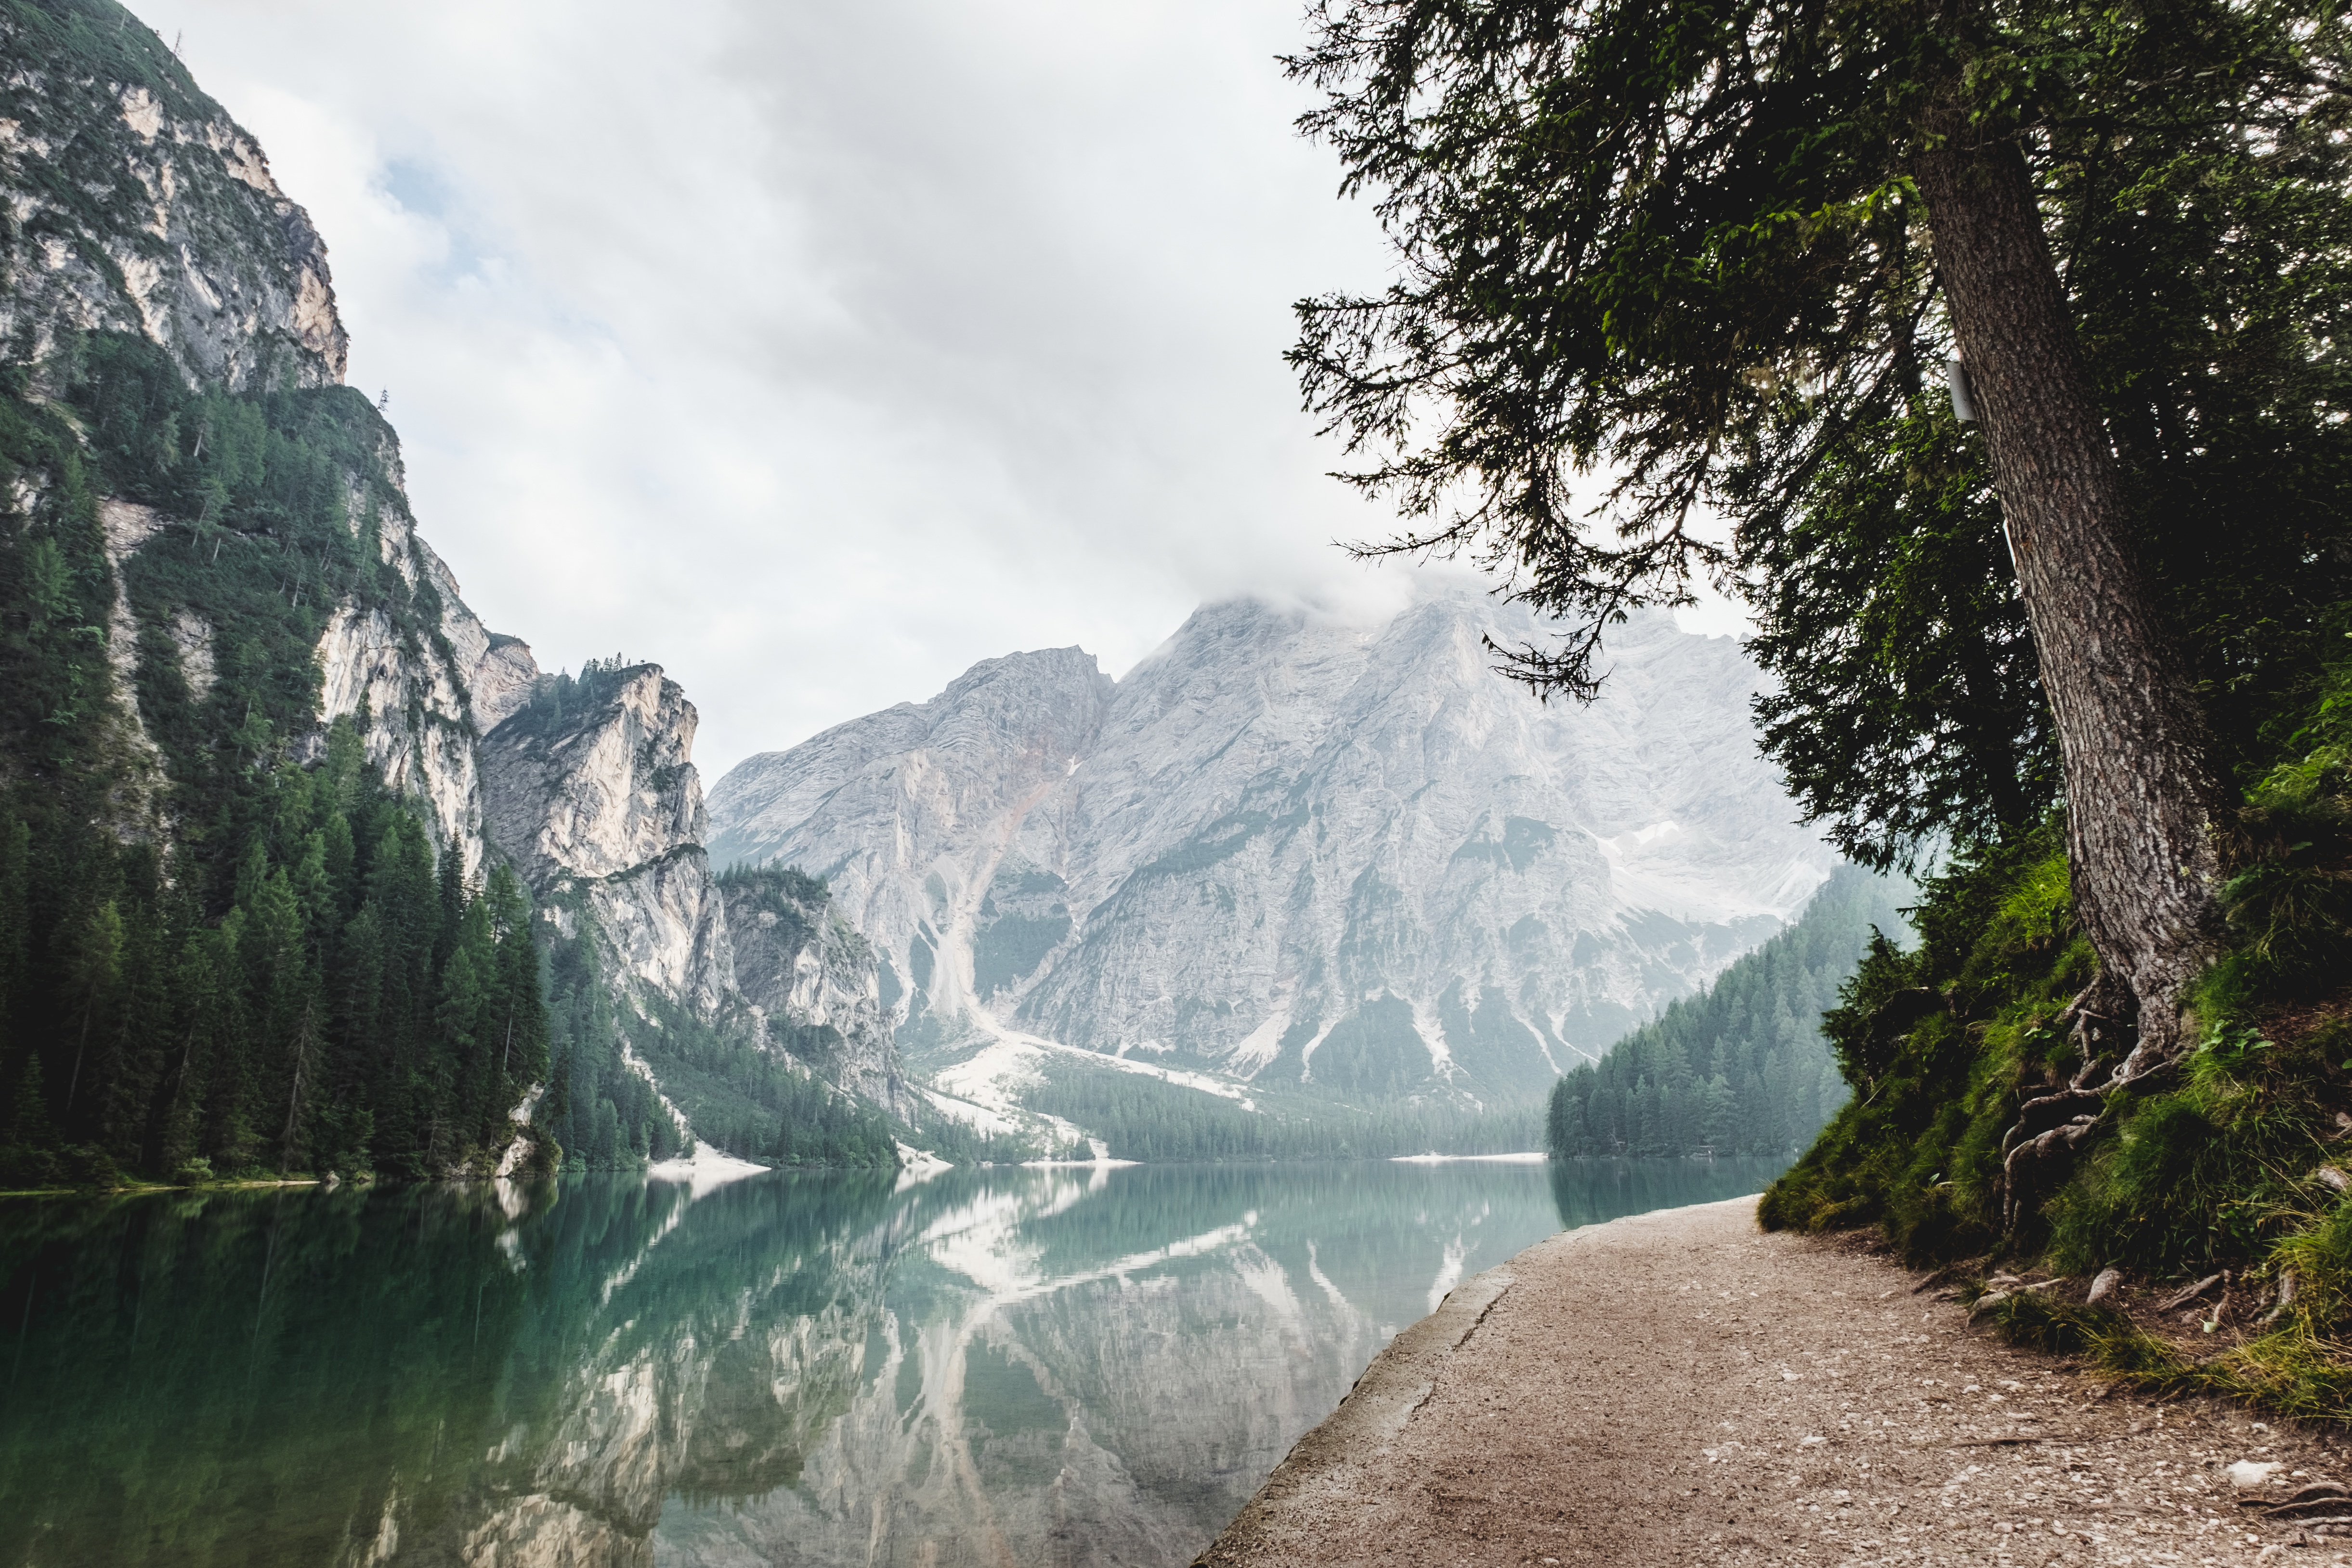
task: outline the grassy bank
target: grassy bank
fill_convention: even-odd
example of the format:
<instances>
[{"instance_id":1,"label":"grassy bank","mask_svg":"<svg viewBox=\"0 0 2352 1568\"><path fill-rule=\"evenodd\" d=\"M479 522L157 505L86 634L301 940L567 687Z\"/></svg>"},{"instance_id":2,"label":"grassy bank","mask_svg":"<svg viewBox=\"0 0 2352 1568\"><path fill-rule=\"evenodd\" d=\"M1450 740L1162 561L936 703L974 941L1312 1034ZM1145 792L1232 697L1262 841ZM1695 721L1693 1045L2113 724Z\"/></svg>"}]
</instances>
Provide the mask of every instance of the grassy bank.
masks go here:
<instances>
[{"instance_id":1,"label":"grassy bank","mask_svg":"<svg viewBox=\"0 0 2352 1568\"><path fill-rule=\"evenodd\" d=\"M1823 1023L1854 1096L1762 1202L1765 1225L1809 1232L1874 1225L1915 1264L1941 1264L1979 1285L2002 1267L2065 1282L1990 1300L1984 1317L2018 1340L2084 1352L2125 1379L2157 1389L2208 1391L2298 1416L2352 1423L2352 688L2340 668L2222 828L2231 865L2225 944L2193 994L2196 1048L2178 1068L2098 1097L2065 1098L2070 1085L2103 1083L2130 1036L2084 998L2097 968L2074 911L2059 823L1968 853L1927 884L1913 920L1921 940L1908 950L1881 939ZM2020 1142L2080 1116L2096 1116L2068 1159L2007 1158ZM2141 1289L2090 1307L2087 1284L2108 1268ZM2179 1288L2217 1277L2201 1298L2156 1311Z\"/></svg>"}]
</instances>

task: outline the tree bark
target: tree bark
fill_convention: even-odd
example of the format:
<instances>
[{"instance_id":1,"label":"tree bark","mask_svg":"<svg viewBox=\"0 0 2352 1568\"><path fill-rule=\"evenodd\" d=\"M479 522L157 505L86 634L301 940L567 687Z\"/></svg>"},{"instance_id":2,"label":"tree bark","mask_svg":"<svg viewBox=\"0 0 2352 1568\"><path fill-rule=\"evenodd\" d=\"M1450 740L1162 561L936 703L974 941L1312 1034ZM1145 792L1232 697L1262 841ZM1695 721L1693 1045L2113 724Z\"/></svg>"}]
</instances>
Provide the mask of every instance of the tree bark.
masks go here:
<instances>
[{"instance_id":1,"label":"tree bark","mask_svg":"<svg viewBox=\"0 0 2352 1568\"><path fill-rule=\"evenodd\" d=\"M2106 1088L2174 1062L2185 1047L2182 994L2217 949L2221 860L2215 828L2220 799L2205 721L2133 554L2115 457L2083 363L2025 162L2017 146L1971 124L1956 84L1923 123L1929 145L1916 159L1913 178L1928 208L1936 262L1986 443L2063 762L2074 906L2107 976L2126 985L2137 1009L2138 1039Z\"/></svg>"}]
</instances>

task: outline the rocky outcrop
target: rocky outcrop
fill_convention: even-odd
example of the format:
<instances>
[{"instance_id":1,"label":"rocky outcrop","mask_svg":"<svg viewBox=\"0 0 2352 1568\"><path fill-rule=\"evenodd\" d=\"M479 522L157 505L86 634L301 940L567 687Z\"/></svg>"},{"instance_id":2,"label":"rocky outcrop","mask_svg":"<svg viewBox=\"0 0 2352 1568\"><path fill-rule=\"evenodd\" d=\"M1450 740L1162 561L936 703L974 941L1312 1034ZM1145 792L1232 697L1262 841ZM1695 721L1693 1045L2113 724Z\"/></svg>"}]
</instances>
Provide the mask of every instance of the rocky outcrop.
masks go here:
<instances>
[{"instance_id":1,"label":"rocky outcrop","mask_svg":"<svg viewBox=\"0 0 2352 1568\"><path fill-rule=\"evenodd\" d=\"M477 711L507 712L480 745L485 824L490 842L560 913L574 904L589 915L609 973L625 991L645 986L709 1019L750 1017L746 1044L788 1057L839 1087L904 1118L911 1114L874 951L836 912L821 884L775 871L720 881L701 845L708 825L691 751L698 715L678 687L652 664L615 669L592 664L578 679L540 677L500 692L500 660L528 670L528 651L505 639L486 651L476 687Z\"/></svg>"},{"instance_id":2,"label":"rocky outcrop","mask_svg":"<svg viewBox=\"0 0 2352 1568\"><path fill-rule=\"evenodd\" d=\"M913 1110L893 1044L891 1010L885 1006L875 949L835 913L825 885L790 870L769 869L728 875L720 879L733 952L734 974L742 997L759 1012L769 1038L834 1081L905 1119Z\"/></svg>"},{"instance_id":3,"label":"rocky outcrop","mask_svg":"<svg viewBox=\"0 0 2352 1568\"><path fill-rule=\"evenodd\" d=\"M115 832L126 839L148 837L167 831L162 801L166 790L163 755L147 731L137 696L138 631L123 572L126 563L165 525L153 509L105 497L99 504L99 518L110 579L111 596L106 630L114 711L105 721L119 728L116 778L108 801Z\"/></svg>"},{"instance_id":4,"label":"rocky outcrop","mask_svg":"<svg viewBox=\"0 0 2352 1568\"><path fill-rule=\"evenodd\" d=\"M787 753L754 757L722 781L726 812L711 842L717 862L791 865L828 882L844 918L882 946L883 990L919 1016L961 1016L976 1005L971 952L995 912L990 892L1001 869L1016 878L1034 860L1036 841L1057 845L1072 803L1067 785L1078 760L1095 747L1115 686L1080 648L1013 655L977 665L928 704L905 704L826 732ZM1033 844L1029 857L1014 851L1025 833Z\"/></svg>"},{"instance_id":5,"label":"rocky outcrop","mask_svg":"<svg viewBox=\"0 0 2352 1568\"><path fill-rule=\"evenodd\" d=\"M593 666L576 681L559 677L509 714L482 742L484 818L489 839L542 896L579 896L591 909L623 975L709 1016L717 1012L735 990L725 911L701 845L706 822L698 777L690 761L696 710L656 665L611 670Z\"/></svg>"},{"instance_id":6,"label":"rocky outcrop","mask_svg":"<svg viewBox=\"0 0 2352 1568\"><path fill-rule=\"evenodd\" d=\"M705 821L701 789L689 758L697 715L680 689L652 664L614 671L593 668L542 703L528 704L493 731L485 745L488 782L487 813L493 838L526 876L535 882L566 875L594 879L625 875L686 844L699 843Z\"/></svg>"},{"instance_id":7,"label":"rocky outcrop","mask_svg":"<svg viewBox=\"0 0 2352 1568\"><path fill-rule=\"evenodd\" d=\"M475 743L457 664L449 653L405 636L383 609L346 601L331 616L317 653L322 674L321 715L328 721L349 716L359 721L365 752L391 788L412 796L425 806L438 847L459 846L469 875L479 874L483 861L482 807Z\"/></svg>"},{"instance_id":8,"label":"rocky outcrop","mask_svg":"<svg viewBox=\"0 0 2352 1568\"><path fill-rule=\"evenodd\" d=\"M72 16L73 47L31 34L45 22L38 6L0 15L0 340L18 363L45 364L69 352L72 333L101 330L138 333L166 350L190 385L231 392L332 385L343 379L348 338L338 315L324 245L305 212L279 189L257 144L195 86L169 49L125 15L113 26ZM439 844L460 846L470 871L480 871L482 846L468 689L492 643L464 605L454 578L415 535L400 492L399 452L387 435L373 461L396 500L372 505L366 476L349 475L351 528L374 527L382 560L397 570L440 636L418 637L377 605L347 601L334 610L320 645L323 720L364 716L365 749L391 784L425 805ZM115 570L173 520L115 497L100 507ZM201 700L214 680L214 627L183 610L169 629L191 692ZM109 636L121 706L136 728L137 632L121 590ZM513 683L501 660L490 686L502 693ZM155 767L145 765L141 791L152 795Z\"/></svg>"},{"instance_id":9,"label":"rocky outcrop","mask_svg":"<svg viewBox=\"0 0 2352 1568\"><path fill-rule=\"evenodd\" d=\"M470 689L475 723L486 734L530 702L540 673L529 646L517 638L490 633L483 654L475 666Z\"/></svg>"},{"instance_id":10,"label":"rocky outcrop","mask_svg":"<svg viewBox=\"0 0 2352 1568\"><path fill-rule=\"evenodd\" d=\"M1633 621L1612 638L1612 683L1595 705L1540 704L1494 671L1485 635L1507 643L1544 636L1528 616L1468 590L1437 590L1387 621L1351 624L1242 600L1207 606L1115 688L1077 649L1015 656L980 666L929 704L893 709L740 765L712 791L716 858L797 866L827 880L848 919L882 950L883 989L906 988L901 1043L923 1050L1007 1030L1259 1083L1284 1082L1358 1100L1442 1089L1482 1097L1532 1092L1792 920L1836 859L1803 829L1753 743L1747 704L1758 677L1729 639L1685 636L1664 616Z\"/></svg>"},{"instance_id":11,"label":"rocky outcrop","mask_svg":"<svg viewBox=\"0 0 2352 1568\"><path fill-rule=\"evenodd\" d=\"M257 145L196 87L177 60L144 27L91 26L76 17L80 49L45 48L32 36L37 8L0 12L0 186L8 204L0 334L24 360L47 359L64 332L104 329L141 333L168 349L191 381L233 388L340 384L344 374L348 339L338 318L325 247L305 212L280 191Z\"/></svg>"},{"instance_id":12,"label":"rocky outcrop","mask_svg":"<svg viewBox=\"0 0 2352 1568\"><path fill-rule=\"evenodd\" d=\"M476 742L527 702L539 673L527 644L489 631L467 605L455 574L417 532L405 501L404 475L397 446L388 437L373 459L392 492L390 505L356 498L350 510L353 532L373 530L380 561L394 570L431 629L425 637L397 626L383 607L339 605L320 644L322 719L350 717L360 723L367 754L391 784L426 806L438 847L460 846L469 876L481 874L485 862L482 787Z\"/></svg>"}]
</instances>

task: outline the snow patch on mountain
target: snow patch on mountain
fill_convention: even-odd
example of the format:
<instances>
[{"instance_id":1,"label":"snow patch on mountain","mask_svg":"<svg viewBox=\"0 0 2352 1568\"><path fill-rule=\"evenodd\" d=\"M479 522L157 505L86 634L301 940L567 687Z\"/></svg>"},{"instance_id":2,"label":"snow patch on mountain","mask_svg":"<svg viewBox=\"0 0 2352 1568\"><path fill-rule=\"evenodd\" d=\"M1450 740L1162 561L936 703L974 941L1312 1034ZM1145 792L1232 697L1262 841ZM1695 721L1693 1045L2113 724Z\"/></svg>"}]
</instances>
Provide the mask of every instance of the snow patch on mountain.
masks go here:
<instances>
[{"instance_id":1,"label":"snow patch on mountain","mask_svg":"<svg viewBox=\"0 0 2352 1568\"><path fill-rule=\"evenodd\" d=\"M1522 610L1459 584L1439 584L1387 618L1354 619L1243 599L1204 605L1160 648L1116 683L1076 647L1013 655L976 666L929 703L903 704L737 766L709 795L713 860L792 866L827 880L843 916L875 945L900 1047L963 1083L1008 1040L1252 1089L1285 1085L1361 1104L1432 1092L1486 1100L1535 1093L1791 921L1837 859L1807 830L1757 751L1748 706L1759 677L1730 639L1685 635L1666 615L1639 616L1612 632L1609 682L1595 703L1542 702L1496 671L1494 647L1543 642L1549 630Z\"/></svg>"}]
</instances>

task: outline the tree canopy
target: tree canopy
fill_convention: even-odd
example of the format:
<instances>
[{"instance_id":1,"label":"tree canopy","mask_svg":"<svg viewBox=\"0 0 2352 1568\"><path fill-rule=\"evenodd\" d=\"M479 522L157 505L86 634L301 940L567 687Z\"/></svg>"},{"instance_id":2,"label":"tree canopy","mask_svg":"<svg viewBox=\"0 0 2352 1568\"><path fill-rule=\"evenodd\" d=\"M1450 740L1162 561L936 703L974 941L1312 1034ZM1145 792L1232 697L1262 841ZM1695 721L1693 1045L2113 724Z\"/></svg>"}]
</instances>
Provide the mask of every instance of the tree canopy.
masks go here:
<instances>
[{"instance_id":1,"label":"tree canopy","mask_svg":"<svg viewBox=\"0 0 2352 1568\"><path fill-rule=\"evenodd\" d=\"M1314 48L1290 63L1328 98L1303 123L1340 153L1349 191L1372 193L1405 266L1384 295L1304 300L1294 362L1309 401L1361 461L1352 482L1397 502L1407 531L1371 550L1466 551L1567 626L1559 647L1506 649L1511 668L1541 689L1587 695L1606 673L1605 632L1628 608L1684 603L1697 574L1743 588L1760 617L1755 652L1781 679L1762 706L1766 746L1848 853L1883 867L1918 846L2029 825L2061 794L2061 766L1980 429L1955 420L1945 383L1957 342L1915 173L1937 84L1964 76L1981 132L2023 154L2120 468L2138 546L2230 759L2299 700L2344 584L2347 447L2340 358L2347 218L2339 35L2332 16L2295 4L1897 7L1753 0L1326 0Z\"/></svg>"},{"instance_id":2,"label":"tree canopy","mask_svg":"<svg viewBox=\"0 0 2352 1568\"><path fill-rule=\"evenodd\" d=\"M2116 1058L2017 1124L2036 1160L2089 1135L2102 1092L2175 1068L2193 1042L2188 991L2221 952L2231 746L2295 708L2342 590L2343 412L2334 342L2345 211L2341 30L2335 13L2294 0L2168 0L2122 9L2057 0L1856 5L1842 0L1323 0L1314 47L1290 65L1327 95L1302 124L1339 150L1350 191L1374 191L1403 274L1381 298L1305 300L1294 361L1309 403L1366 462L1354 482L1398 503L1407 531L1371 551L1468 552L1567 628L1558 646L1507 649L1509 668L1542 690L1590 697L1605 676L1606 630L1635 605L1687 603L1696 573L1737 584L1762 611L1757 648L1782 680L1760 706L1767 742L1807 808L1851 854L1883 867L1936 842L2015 835L2063 795L2074 910L2099 963L2077 1005L2087 1058ZM1727 542L1700 527L1711 510L1730 522Z\"/></svg>"}]
</instances>

